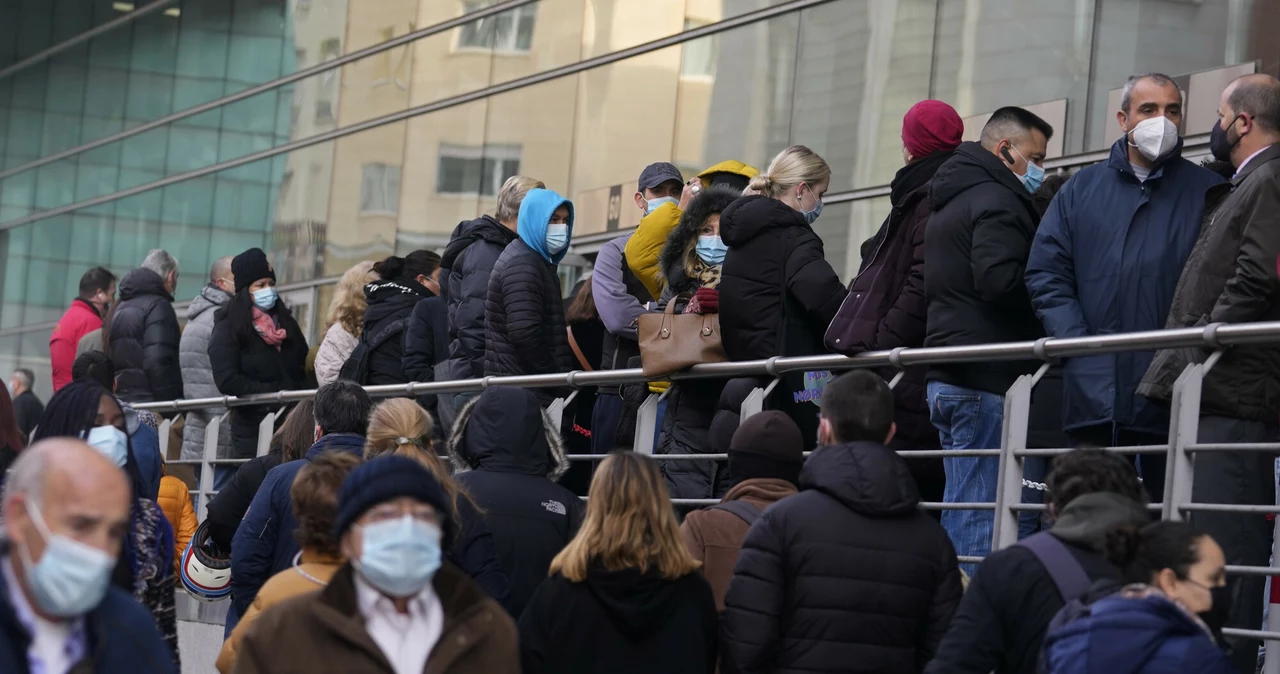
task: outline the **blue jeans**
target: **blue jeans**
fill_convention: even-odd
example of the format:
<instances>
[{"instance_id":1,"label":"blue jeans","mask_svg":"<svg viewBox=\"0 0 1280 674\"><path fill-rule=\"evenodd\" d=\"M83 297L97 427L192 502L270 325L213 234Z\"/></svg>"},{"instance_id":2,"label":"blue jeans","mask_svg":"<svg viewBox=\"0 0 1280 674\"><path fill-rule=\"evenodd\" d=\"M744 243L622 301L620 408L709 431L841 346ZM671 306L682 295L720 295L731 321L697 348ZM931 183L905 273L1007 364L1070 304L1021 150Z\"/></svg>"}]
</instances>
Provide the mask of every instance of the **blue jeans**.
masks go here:
<instances>
[{"instance_id":1,"label":"blue jeans","mask_svg":"<svg viewBox=\"0 0 1280 674\"><path fill-rule=\"evenodd\" d=\"M1000 449L1003 421L1004 396L982 391L964 388L929 380L927 390L931 421L939 431L942 449ZM994 502L997 495L999 459L995 457L943 458L947 481L944 493L944 503ZM943 510L941 522L951 539L959 556L986 556L990 551L993 534L994 512L989 510ZM961 564L961 568L971 576L976 572L976 564Z\"/></svg>"}]
</instances>

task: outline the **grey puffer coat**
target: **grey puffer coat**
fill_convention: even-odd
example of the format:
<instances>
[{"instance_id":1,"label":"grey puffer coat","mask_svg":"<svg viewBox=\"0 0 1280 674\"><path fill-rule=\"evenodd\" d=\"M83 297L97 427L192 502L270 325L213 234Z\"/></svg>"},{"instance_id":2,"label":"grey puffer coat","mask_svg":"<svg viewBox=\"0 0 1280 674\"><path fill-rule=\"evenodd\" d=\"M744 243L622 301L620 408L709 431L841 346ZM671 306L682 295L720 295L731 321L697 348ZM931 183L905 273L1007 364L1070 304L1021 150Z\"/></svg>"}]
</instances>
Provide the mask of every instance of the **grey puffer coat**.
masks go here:
<instances>
[{"instance_id":1,"label":"grey puffer coat","mask_svg":"<svg viewBox=\"0 0 1280 674\"><path fill-rule=\"evenodd\" d=\"M221 396L214 381L208 350L210 338L213 328L215 310L229 301L230 295L213 285L206 285L191 303L187 314L188 322L181 336L179 347L179 359L182 376L184 397L188 399L215 397ZM184 428L181 456L183 460L198 459L202 457L206 428L211 419L224 414L225 410L194 410L187 414ZM224 420L219 430L217 458L231 458L231 434L229 421Z\"/></svg>"}]
</instances>

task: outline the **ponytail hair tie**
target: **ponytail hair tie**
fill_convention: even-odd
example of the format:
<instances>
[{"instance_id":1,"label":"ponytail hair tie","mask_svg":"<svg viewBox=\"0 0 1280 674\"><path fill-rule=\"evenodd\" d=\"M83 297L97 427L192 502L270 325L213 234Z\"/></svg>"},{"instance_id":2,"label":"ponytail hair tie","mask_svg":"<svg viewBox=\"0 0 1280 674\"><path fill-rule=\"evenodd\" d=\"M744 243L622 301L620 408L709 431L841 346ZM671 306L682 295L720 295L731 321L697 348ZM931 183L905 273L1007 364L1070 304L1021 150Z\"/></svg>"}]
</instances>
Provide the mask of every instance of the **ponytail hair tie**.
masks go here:
<instances>
[{"instance_id":1,"label":"ponytail hair tie","mask_svg":"<svg viewBox=\"0 0 1280 674\"><path fill-rule=\"evenodd\" d=\"M414 445L420 448L424 446L420 439L412 438L402 436L397 438L397 446L406 445Z\"/></svg>"}]
</instances>

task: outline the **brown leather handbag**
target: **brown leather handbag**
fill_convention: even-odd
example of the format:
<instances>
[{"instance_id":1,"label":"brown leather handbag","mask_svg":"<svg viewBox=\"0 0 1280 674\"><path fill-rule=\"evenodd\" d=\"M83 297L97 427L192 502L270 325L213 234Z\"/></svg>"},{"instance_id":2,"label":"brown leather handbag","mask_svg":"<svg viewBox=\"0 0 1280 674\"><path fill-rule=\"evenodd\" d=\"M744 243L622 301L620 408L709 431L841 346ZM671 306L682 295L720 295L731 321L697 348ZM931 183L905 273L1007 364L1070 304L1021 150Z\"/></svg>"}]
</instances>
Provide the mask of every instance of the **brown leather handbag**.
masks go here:
<instances>
[{"instance_id":1,"label":"brown leather handbag","mask_svg":"<svg viewBox=\"0 0 1280 674\"><path fill-rule=\"evenodd\" d=\"M701 363L723 362L728 360L722 345L719 314L676 314L675 309L678 302L674 297L663 312L642 314L639 318L638 332L643 373L647 377L661 377Z\"/></svg>"}]
</instances>

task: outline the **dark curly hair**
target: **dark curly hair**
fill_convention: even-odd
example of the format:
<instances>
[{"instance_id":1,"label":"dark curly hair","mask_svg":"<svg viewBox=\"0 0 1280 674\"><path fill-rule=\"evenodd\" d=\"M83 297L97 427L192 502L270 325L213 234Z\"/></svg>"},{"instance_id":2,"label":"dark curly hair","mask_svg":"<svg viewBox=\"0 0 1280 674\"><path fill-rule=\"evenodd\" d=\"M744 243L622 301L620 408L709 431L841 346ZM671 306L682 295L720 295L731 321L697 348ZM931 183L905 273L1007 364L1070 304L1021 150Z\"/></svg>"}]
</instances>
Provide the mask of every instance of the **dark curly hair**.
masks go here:
<instances>
[{"instance_id":1,"label":"dark curly hair","mask_svg":"<svg viewBox=\"0 0 1280 674\"><path fill-rule=\"evenodd\" d=\"M333 534L340 489L345 478L360 462L359 457L350 453L331 451L322 454L306 464L299 472L291 488L292 511L298 523L294 538L303 550L316 552L332 557L341 555L339 542Z\"/></svg>"},{"instance_id":2,"label":"dark curly hair","mask_svg":"<svg viewBox=\"0 0 1280 674\"><path fill-rule=\"evenodd\" d=\"M736 191L725 185L713 185L699 192L691 201L688 207L684 212L677 226L668 237L660 258L661 268L667 282L677 293L697 290L697 280L690 278L687 269L698 235L699 230L711 215L721 213L731 204L741 196L741 190Z\"/></svg>"},{"instance_id":3,"label":"dark curly hair","mask_svg":"<svg viewBox=\"0 0 1280 674\"><path fill-rule=\"evenodd\" d=\"M1123 456L1092 446L1082 446L1055 459L1046 483L1051 505L1056 513L1060 513L1070 502L1083 495L1100 492L1113 492L1129 498L1143 505L1147 503L1147 495L1130 460Z\"/></svg>"}]
</instances>

